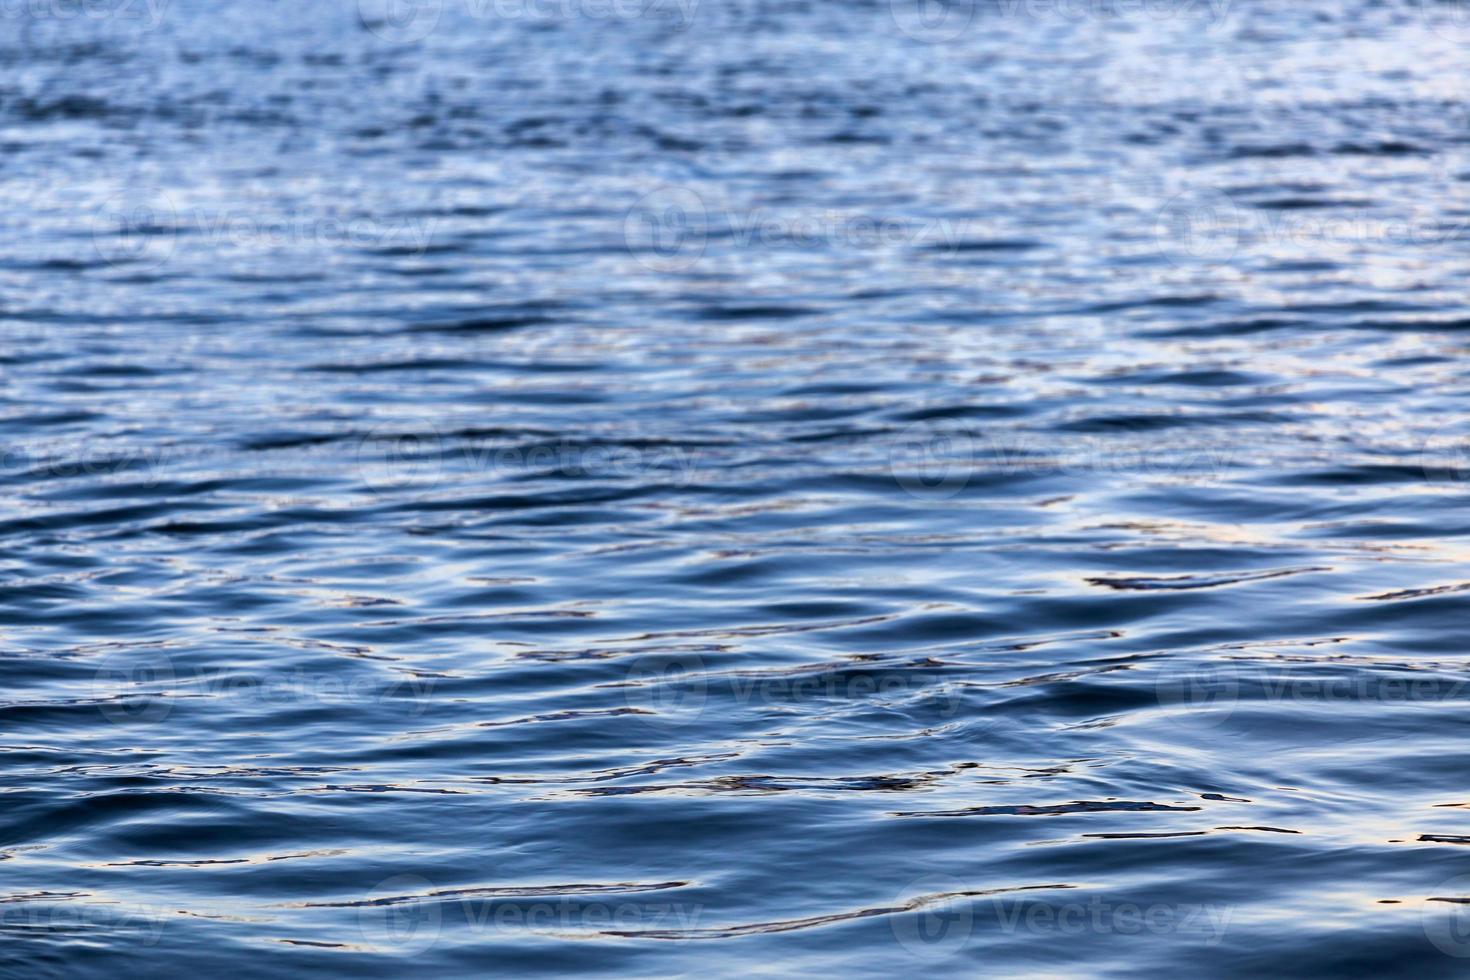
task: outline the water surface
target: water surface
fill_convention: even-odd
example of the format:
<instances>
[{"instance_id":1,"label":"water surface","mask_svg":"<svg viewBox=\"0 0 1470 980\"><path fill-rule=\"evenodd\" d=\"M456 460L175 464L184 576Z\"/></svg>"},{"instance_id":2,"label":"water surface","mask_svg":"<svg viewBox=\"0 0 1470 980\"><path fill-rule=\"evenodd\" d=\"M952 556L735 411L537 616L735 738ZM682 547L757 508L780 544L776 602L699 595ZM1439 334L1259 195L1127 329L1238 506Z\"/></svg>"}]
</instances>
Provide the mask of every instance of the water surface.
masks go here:
<instances>
[{"instance_id":1,"label":"water surface","mask_svg":"<svg viewBox=\"0 0 1470 980\"><path fill-rule=\"evenodd\" d=\"M1470 714L1470 486L1464 406L1470 203L1469 32L1454 3L1145 4L777 2L606 4L116 3L5 8L0 57L0 970L7 976L516 974L1022 974L1043 976L1456 974L1470 950Z\"/></svg>"}]
</instances>

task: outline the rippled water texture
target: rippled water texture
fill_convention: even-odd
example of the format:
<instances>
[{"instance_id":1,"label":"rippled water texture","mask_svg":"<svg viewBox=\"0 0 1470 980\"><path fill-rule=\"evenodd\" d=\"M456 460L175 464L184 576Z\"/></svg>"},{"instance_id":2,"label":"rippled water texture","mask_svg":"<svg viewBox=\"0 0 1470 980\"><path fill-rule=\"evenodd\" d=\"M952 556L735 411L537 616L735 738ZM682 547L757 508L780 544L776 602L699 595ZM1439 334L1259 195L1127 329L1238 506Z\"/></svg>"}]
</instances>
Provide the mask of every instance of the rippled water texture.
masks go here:
<instances>
[{"instance_id":1,"label":"rippled water texture","mask_svg":"<svg viewBox=\"0 0 1470 980\"><path fill-rule=\"evenodd\" d=\"M1335 975L1456 976L1470 956L1470 547L1470 431L1464 416L1470 270L1470 20L1454 2L1065 2L444 0L439 4L26 0L0 15L0 969L5 976L625 974Z\"/></svg>"}]
</instances>

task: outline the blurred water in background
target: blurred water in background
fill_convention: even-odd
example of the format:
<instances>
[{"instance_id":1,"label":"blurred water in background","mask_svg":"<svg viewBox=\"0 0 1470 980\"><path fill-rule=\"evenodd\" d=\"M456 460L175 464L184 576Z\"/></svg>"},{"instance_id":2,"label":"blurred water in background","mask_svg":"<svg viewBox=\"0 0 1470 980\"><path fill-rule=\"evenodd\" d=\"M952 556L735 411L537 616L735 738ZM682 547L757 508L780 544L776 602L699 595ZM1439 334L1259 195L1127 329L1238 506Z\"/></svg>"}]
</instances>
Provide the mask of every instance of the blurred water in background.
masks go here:
<instances>
[{"instance_id":1,"label":"blurred water in background","mask_svg":"<svg viewBox=\"0 0 1470 980\"><path fill-rule=\"evenodd\" d=\"M7 976L485 973L968 973L1058 976L1458 974L1470 951L1470 650L1470 428L1465 417L1470 198L1470 8L1450 2L1207 0L469 0L333 2L0 1L0 969Z\"/></svg>"}]
</instances>

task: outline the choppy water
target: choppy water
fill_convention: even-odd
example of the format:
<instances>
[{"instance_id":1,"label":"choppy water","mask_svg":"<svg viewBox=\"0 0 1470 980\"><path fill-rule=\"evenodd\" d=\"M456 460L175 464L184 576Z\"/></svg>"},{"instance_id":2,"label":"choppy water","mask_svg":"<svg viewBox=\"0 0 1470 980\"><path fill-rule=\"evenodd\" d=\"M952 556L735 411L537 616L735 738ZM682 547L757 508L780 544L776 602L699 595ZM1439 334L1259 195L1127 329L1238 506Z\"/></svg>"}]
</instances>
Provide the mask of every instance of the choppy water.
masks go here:
<instances>
[{"instance_id":1,"label":"choppy water","mask_svg":"<svg viewBox=\"0 0 1470 980\"><path fill-rule=\"evenodd\" d=\"M55 1L0 8L0 967L6 976L483 974L886 973L932 970L1056 976L1456 974L1470 952L1469 430L1464 414L1470 271L1470 23L1457 3L737 2L182 3Z\"/></svg>"}]
</instances>

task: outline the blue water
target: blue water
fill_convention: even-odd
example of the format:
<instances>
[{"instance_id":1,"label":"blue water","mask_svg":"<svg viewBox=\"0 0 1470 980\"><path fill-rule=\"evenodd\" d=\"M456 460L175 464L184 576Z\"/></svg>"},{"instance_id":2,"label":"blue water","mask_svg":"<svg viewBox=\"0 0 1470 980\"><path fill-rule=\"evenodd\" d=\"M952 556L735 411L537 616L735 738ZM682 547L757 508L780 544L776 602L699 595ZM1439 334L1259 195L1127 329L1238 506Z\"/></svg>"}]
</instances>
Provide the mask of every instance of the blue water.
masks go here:
<instances>
[{"instance_id":1,"label":"blue water","mask_svg":"<svg viewBox=\"0 0 1470 980\"><path fill-rule=\"evenodd\" d=\"M0 884L0 976L775 975L1460 976L1470 955L1470 427L1464 412L1470 332L1470 19L1456 2L709 1L24 2L0 5Z\"/></svg>"}]
</instances>

